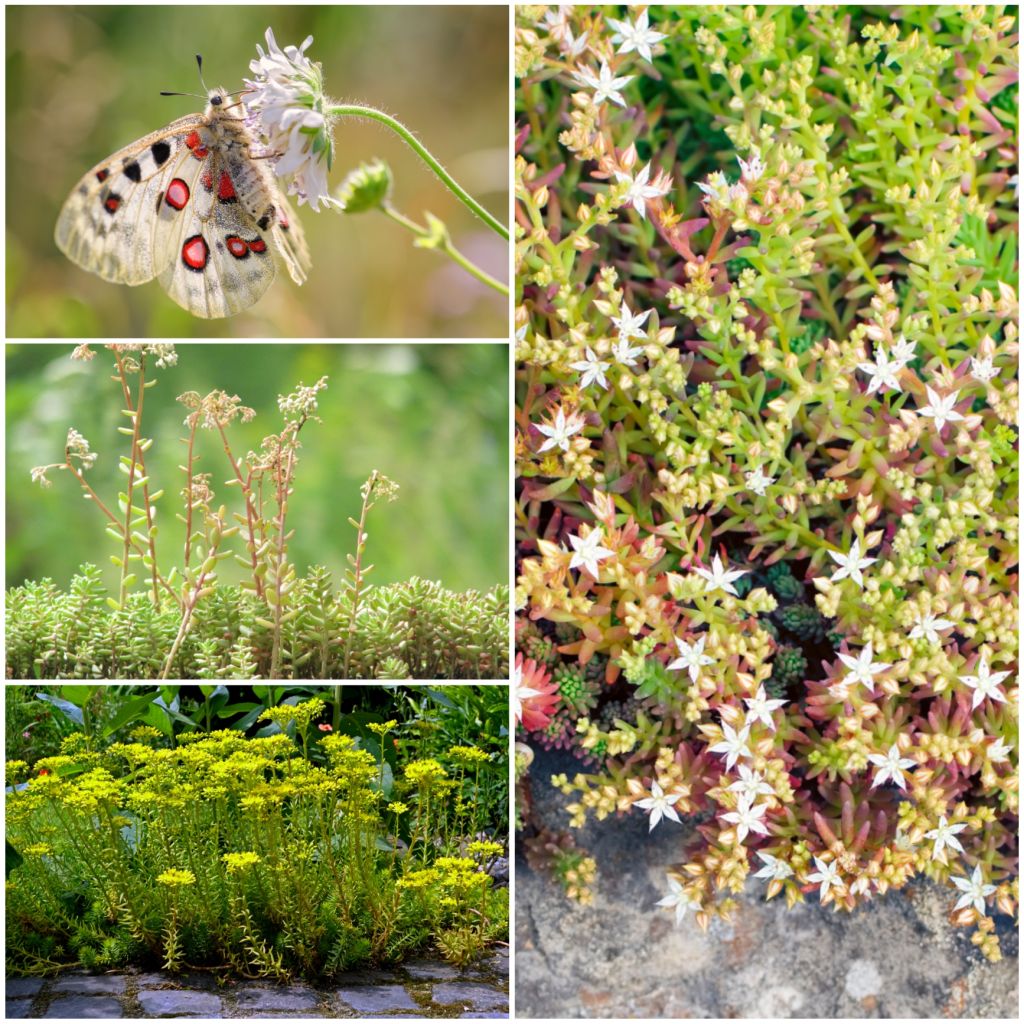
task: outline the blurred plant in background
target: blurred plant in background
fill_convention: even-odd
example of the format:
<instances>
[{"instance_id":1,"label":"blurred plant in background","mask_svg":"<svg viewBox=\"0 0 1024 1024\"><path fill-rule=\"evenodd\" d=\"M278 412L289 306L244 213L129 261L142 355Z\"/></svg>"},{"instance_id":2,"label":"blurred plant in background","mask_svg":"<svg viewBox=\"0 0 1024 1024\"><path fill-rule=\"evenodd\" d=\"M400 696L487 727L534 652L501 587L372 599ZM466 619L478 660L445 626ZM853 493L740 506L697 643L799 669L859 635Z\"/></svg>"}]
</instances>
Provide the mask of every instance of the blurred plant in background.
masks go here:
<instances>
[{"instance_id":1,"label":"blurred plant in background","mask_svg":"<svg viewBox=\"0 0 1024 1024\"><path fill-rule=\"evenodd\" d=\"M192 54L203 52L209 79L236 88L269 21L280 40L316 37L318 61L330 71L334 93L367 100L413 125L461 185L495 209L504 209L507 195L507 14L500 8L389 7L255 8L25 8L7 13L8 129L24 139L8 164L9 195L32 194L35 202L11 204L7 224L7 336L201 336L504 337L506 303L491 287L467 277L462 268L429 260L409 247L406 234L360 218L328 219L305 214L304 225L314 260L314 273L302 288L276 287L254 309L225 321L200 322L169 302L155 283L129 289L114 287L81 272L62 258L52 242L53 225L62 200L82 171L128 143L203 105L202 101L160 98L160 90L191 90L194 72ZM432 210L470 261L498 278L505 273L508 246L445 190L399 138L348 117L339 126L335 142L337 167L343 171L377 155L393 169L398 207ZM153 39L161 39L161 52L181 58L153 61Z\"/></svg>"}]
</instances>

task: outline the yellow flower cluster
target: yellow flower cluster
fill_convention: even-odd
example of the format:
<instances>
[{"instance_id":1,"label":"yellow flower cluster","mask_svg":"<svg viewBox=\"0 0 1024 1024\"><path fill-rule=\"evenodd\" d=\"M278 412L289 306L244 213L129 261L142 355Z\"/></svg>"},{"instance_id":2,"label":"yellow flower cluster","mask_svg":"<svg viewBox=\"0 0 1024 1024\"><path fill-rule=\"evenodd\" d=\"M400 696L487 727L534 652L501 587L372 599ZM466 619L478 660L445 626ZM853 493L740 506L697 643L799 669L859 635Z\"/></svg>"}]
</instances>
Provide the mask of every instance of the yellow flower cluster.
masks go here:
<instances>
[{"instance_id":1,"label":"yellow flower cluster","mask_svg":"<svg viewBox=\"0 0 1024 1024\"><path fill-rule=\"evenodd\" d=\"M448 754L454 761L468 765L485 763L490 760L490 755L476 747L472 746L461 746L458 745L448 748Z\"/></svg>"},{"instance_id":2,"label":"yellow flower cluster","mask_svg":"<svg viewBox=\"0 0 1024 1024\"><path fill-rule=\"evenodd\" d=\"M222 860L226 865L229 874L239 873L250 867L260 863L261 859L259 855L251 851L235 853L228 853L222 856Z\"/></svg>"},{"instance_id":3,"label":"yellow flower cluster","mask_svg":"<svg viewBox=\"0 0 1024 1024\"><path fill-rule=\"evenodd\" d=\"M447 772L436 759L422 759L411 761L404 769L404 776L411 784L426 788L437 782L448 778Z\"/></svg>"},{"instance_id":4,"label":"yellow flower cluster","mask_svg":"<svg viewBox=\"0 0 1024 1024\"><path fill-rule=\"evenodd\" d=\"M197 881L193 872L186 870L172 868L164 871L156 877L157 883L172 887L193 885Z\"/></svg>"}]
</instances>

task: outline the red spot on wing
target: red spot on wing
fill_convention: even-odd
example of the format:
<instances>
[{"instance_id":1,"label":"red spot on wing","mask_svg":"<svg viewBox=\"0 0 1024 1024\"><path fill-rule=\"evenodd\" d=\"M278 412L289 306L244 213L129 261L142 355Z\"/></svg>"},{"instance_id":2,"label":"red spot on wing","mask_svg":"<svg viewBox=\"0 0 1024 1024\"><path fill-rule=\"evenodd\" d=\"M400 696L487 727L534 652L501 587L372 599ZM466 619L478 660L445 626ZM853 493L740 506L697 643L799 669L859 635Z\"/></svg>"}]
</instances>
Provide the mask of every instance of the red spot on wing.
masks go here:
<instances>
[{"instance_id":1,"label":"red spot on wing","mask_svg":"<svg viewBox=\"0 0 1024 1024\"><path fill-rule=\"evenodd\" d=\"M230 202L236 200L236 195L231 178L226 171L221 171L218 189L218 199L222 202Z\"/></svg>"},{"instance_id":2,"label":"red spot on wing","mask_svg":"<svg viewBox=\"0 0 1024 1024\"><path fill-rule=\"evenodd\" d=\"M112 193L106 197L103 204L106 211L112 214L117 211L121 203L121 197Z\"/></svg>"},{"instance_id":3,"label":"red spot on wing","mask_svg":"<svg viewBox=\"0 0 1024 1024\"><path fill-rule=\"evenodd\" d=\"M194 271L201 271L205 269L209 258L209 249L205 240L202 235L193 235L185 241L182 248L182 260L186 267Z\"/></svg>"},{"instance_id":4,"label":"red spot on wing","mask_svg":"<svg viewBox=\"0 0 1024 1024\"><path fill-rule=\"evenodd\" d=\"M109 176L109 169L104 168L96 172L95 176L98 181L101 182L105 181Z\"/></svg>"},{"instance_id":5,"label":"red spot on wing","mask_svg":"<svg viewBox=\"0 0 1024 1024\"><path fill-rule=\"evenodd\" d=\"M201 183L206 192L212 192L213 186L211 171L207 170L202 173L201 179Z\"/></svg>"},{"instance_id":6,"label":"red spot on wing","mask_svg":"<svg viewBox=\"0 0 1024 1024\"><path fill-rule=\"evenodd\" d=\"M209 152L208 148L204 145L198 131L194 130L185 138L185 145L197 159L203 159L207 156Z\"/></svg>"},{"instance_id":7,"label":"red spot on wing","mask_svg":"<svg viewBox=\"0 0 1024 1024\"><path fill-rule=\"evenodd\" d=\"M278 210L278 222L283 229L288 230L290 226L287 216L283 210Z\"/></svg>"},{"instance_id":8,"label":"red spot on wing","mask_svg":"<svg viewBox=\"0 0 1024 1024\"><path fill-rule=\"evenodd\" d=\"M175 178L170 183L167 188L165 196L165 202L175 210L180 210L184 208L190 197L190 191L185 181L179 178Z\"/></svg>"},{"instance_id":9,"label":"red spot on wing","mask_svg":"<svg viewBox=\"0 0 1024 1024\"><path fill-rule=\"evenodd\" d=\"M237 236L226 236L225 243L230 254L234 257L238 259L246 258L249 254L249 248L247 244L244 240Z\"/></svg>"},{"instance_id":10,"label":"red spot on wing","mask_svg":"<svg viewBox=\"0 0 1024 1024\"><path fill-rule=\"evenodd\" d=\"M248 246L251 251L258 254L263 254L268 250L265 241L261 238L257 237L257 238L247 242Z\"/></svg>"}]
</instances>

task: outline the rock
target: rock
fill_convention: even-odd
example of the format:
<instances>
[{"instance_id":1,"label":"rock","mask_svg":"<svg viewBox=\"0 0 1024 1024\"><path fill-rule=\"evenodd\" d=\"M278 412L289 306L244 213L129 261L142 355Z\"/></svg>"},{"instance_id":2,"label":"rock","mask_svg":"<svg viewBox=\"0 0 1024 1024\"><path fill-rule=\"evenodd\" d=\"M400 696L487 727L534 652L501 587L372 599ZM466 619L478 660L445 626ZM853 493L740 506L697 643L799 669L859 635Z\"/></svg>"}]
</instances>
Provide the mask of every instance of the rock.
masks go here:
<instances>
[{"instance_id":1,"label":"rock","mask_svg":"<svg viewBox=\"0 0 1024 1024\"><path fill-rule=\"evenodd\" d=\"M336 993L339 1001L361 1014L412 1011L421 1009L402 985L364 985L338 989Z\"/></svg>"},{"instance_id":2,"label":"rock","mask_svg":"<svg viewBox=\"0 0 1024 1024\"><path fill-rule=\"evenodd\" d=\"M408 963L403 965L404 969L409 976L416 980L453 980L461 977L458 969L449 964L434 962L418 961Z\"/></svg>"},{"instance_id":3,"label":"rock","mask_svg":"<svg viewBox=\"0 0 1024 1024\"><path fill-rule=\"evenodd\" d=\"M208 993L184 990L162 989L140 991L137 997L145 1013L152 1016L188 1016L219 1017L222 1013L221 997Z\"/></svg>"},{"instance_id":4,"label":"rock","mask_svg":"<svg viewBox=\"0 0 1024 1024\"><path fill-rule=\"evenodd\" d=\"M29 1017L32 1002L32 998L23 998L17 999L5 998L5 1019L21 1019Z\"/></svg>"},{"instance_id":5,"label":"rock","mask_svg":"<svg viewBox=\"0 0 1024 1024\"><path fill-rule=\"evenodd\" d=\"M115 998L76 995L53 1000L43 1017L48 1019L57 1018L92 1018L117 1019L123 1016L121 1004Z\"/></svg>"},{"instance_id":6,"label":"rock","mask_svg":"<svg viewBox=\"0 0 1024 1024\"><path fill-rule=\"evenodd\" d=\"M484 984L469 982L440 983L433 987L432 1000L435 1004L444 1005L460 1004L464 1009L475 1010L482 1010L506 1008L508 1004L508 996L504 993Z\"/></svg>"},{"instance_id":7,"label":"rock","mask_svg":"<svg viewBox=\"0 0 1024 1024\"><path fill-rule=\"evenodd\" d=\"M296 1011L313 1009L319 1003L319 996L311 989L300 987L290 988L242 988L237 993L237 1004L240 1009L292 1010Z\"/></svg>"},{"instance_id":8,"label":"rock","mask_svg":"<svg viewBox=\"0 0 1024 1024\"><path fill-rule=\"evenodd\" d=\"M59 994L119 995L124 992L125 980L123 975L94 975L68 974L58 979L52 987L52 993Z\"/></svg>"},{"instance_id":9,"label":"rock","mask_svg":"<svg viewBox=\"0 0 1024 1024\"><path fill-rule=\"evenodd\" d=\"M39 992L43 984L43 979L38 977L18 977L5 979L5 996L9 998L32 997Z\"/></svg>"}]
</instances>

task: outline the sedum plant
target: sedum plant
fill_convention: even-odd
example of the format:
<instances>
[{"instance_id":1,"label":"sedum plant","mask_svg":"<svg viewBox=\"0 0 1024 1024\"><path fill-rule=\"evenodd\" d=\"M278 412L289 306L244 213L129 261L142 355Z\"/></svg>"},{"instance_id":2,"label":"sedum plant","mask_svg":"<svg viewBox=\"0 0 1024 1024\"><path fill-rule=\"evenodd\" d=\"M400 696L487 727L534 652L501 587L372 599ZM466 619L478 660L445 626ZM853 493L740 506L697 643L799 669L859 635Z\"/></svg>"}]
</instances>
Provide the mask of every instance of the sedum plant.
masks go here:
<instances>
[{"instance_id":1,"label":"sedum plant","mask_svg":"<svg viewBox=\"0 0 1024 1024\"><path fill-rule=\"evenodd\" d=\"M387 761L321 722L326 702L314 699L266 709L259 718L273 730L251 740L239 731L185 732L168 748L154 727L138 726L127 743L97 744L78 732L66 738L58 756L7 763L7 968L16 974L47 974L75 962L93 970L148 963L174 972L196 967L228 970L247 977L331 976L360 963L397 961L433 943L451 962L465 963L506 933L508 891L494 888L485 866L504 846L474 834L477 823L465 800L467 773L493 756L477 747L454 747L441 759L404 758L395 773ZM398 722L370 724L381 742Z\"/></svg>"},{"instance_id":2,"label":"sedum plant","mask_svg":"<svg viewBox=\"0 0 1024 1024\"><path fill-rule=\"evenodd\" d=\"M1018 572L1017 20L1015 8L901 6L884 14L858 7L582 7L517 7L515 38L518 114L516 181L518 551L516 705L522 740L583 752L592 769L558 779L573 827L614 814L647 814L653 830L697 815L697 835L668 876L663 906L702 925L729 912L750 876L792 904L810 897L843 912L922 876L949 888L951 921L974 928L973 940L990 959L1000 956L994 914L1017 912L1017 584ZM596 670L601 689L585 707L580 683ZM529 821L556 864L562 846Z\"/></svg>"},{"instance_id":3,"label":"sedum plant","mask_svg":"<svg viewBox=\"0 0 1024 1024\"><path fill-rule=\"evenodd\" d=\"M33 468L32 479L47 487L58 473L69 474L100 513L117 550L109 557L120 573L118 596L107 595L95 566L84 565L65 593L49 579L28 582L7 592L7 676L17 678L507 678L507 586L458 594L419 578L375 589L366 579L373 567L365 562L369 512L376 503L395 500L399 486L375 469L362 488L363 504L349 569L337 591L327 568L314 567L302 578L287 555L294 528L287 518L299 464L300 431L313 420L327 377L278 398L284 426L264 439L259 450L242 455L231 437L231 424L253 420L256 412L219 388L204 396L190 391L178 397L186 412L180 522L185 526L181 565L162 575L157 556L157 510L165 491L152 489L144 458L154 440L141 435L145 392L157 382L152 370L177 362L173 344L110 343L127 425L118 429L131 440L119 466L127 479L115 502L104 501L87 479L98 455L74 427L69 430L63 461ZM237 510L216 501L212 474L197 471L197 434L210 432L221 448ZM239 586L219 583L218 565L232 558L243 567L247 576ZM92 359L96 352L82 344L72 358Z\"/></svg>"}]
</instances>

